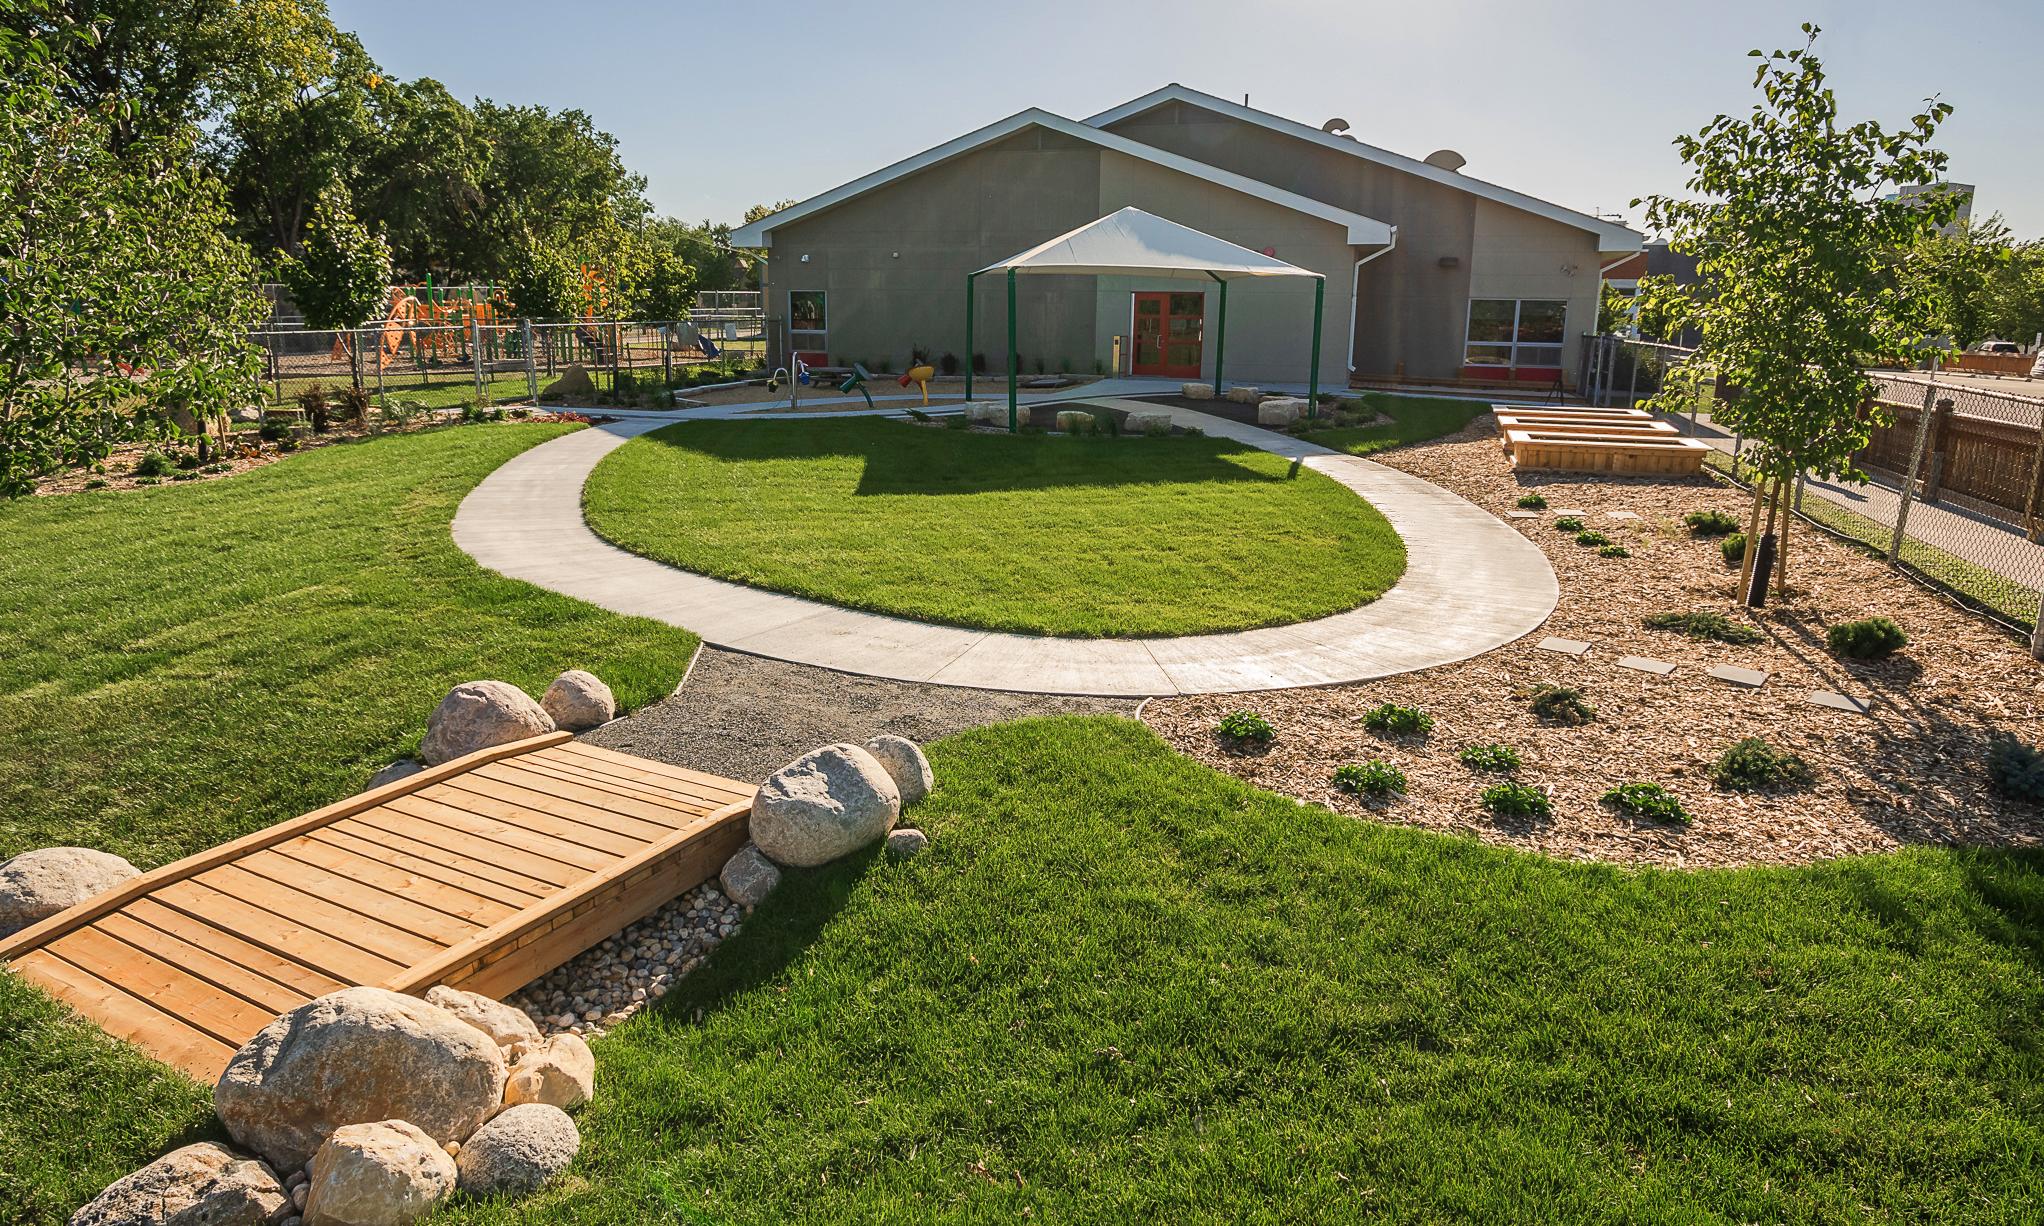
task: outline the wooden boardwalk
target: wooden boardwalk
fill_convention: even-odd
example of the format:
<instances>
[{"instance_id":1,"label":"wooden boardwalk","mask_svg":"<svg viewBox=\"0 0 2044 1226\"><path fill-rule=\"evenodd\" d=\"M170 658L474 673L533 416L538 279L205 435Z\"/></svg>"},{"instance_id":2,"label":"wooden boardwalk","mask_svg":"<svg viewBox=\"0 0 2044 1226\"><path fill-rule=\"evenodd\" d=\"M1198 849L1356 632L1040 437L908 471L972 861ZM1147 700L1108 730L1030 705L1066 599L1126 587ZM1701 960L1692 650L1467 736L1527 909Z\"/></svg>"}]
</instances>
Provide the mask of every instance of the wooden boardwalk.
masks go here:
<instances>
[{"instance_id":1,"label":"wooden boardwalk","mask_svg":"<svg viewBox=\"0 0 2044 1226\"><path fill-rule=\"evenodd\" d=\"M107 1029L205 1082L215 1081L234 1051L277 1014L344 986L378 986L414 994L444 983L498 997L515 990L710 877L745 843L752 786L579 743L557 733L475 753L161 868L0 941L0 955L15 972Z\"/></svg>"}]
</instances>

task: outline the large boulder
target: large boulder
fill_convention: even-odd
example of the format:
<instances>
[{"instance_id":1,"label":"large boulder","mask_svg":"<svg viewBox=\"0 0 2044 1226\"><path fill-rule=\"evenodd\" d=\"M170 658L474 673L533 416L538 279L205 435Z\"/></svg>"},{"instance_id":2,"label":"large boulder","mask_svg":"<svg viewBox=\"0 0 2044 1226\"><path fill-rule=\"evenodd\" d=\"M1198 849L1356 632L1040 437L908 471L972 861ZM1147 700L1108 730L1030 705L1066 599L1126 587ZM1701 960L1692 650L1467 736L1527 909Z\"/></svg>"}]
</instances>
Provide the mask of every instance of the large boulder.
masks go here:
<instances>
[{"instance_id":1,"label":"large boulder","mask_svg":"<svg viewBox=\"0 0 2044 1226\"><path fill-rule=\"evenodd\" d=\"M1170 413L1159 411L1131 411L1123 423L1123 432L1132 435L1162 435L1169 434L1172 428L1172 417Z\"/></svg>"},{"instance_id":2,"label":"large boulder","mask_svg":"<svg viewBox=\"0 0 2044 1226\"><path fill-rule=\"evenodd\" d=\"M483 995L444 985L437 985L426 991L426 1001L487 1034L505 1053L507 1061L515 1060L520 1053L539 1044L543 1037L538 1027L524 1011Z\"/></svg>"},{"instance_id":3,"label":"large boulder","mask_svg":"<svg viewBox=\"0 0 2044 1226\"><path fill-rule=\"evenodd\" d=\"M544 709L518 688L502 681L484 680L459 684L445 697L429 718L427 732L421 747L421 757L429 764L438 765L475 751L555 731L555 722Z\"/></svg>"},{"instance_id":4,"label":"large boulder","mask_svg":"<svg viewBox=\"0 0 2044 1226\"><path fill-rule=\"evenodd\" d=\"M750 814L751 837L762 852L779 864L806 868L824 864L885 836L899 818L901 793L881 763L864 748L839 742L807 753L768 777L756 794Z\"/></svg>"},{"instance_id":5,"label":"large boulder","mask_svg":"<svg viewBox=\"0 0 2044 1226\"><path fill-rule=\"evenodd\" d=\"M749 843L726 861L719 875L719 883L724 893L735 902L748 907L756 906L766 898L779 883L781 876L779 869L762 853L756 844Z\"/></svg>"},{"instance_id":6,"label":"large boulder","mask_svg":"<svg viewBox=\"0 0 2044 1226\"><path fill-rule=\"evenodd\" d=\"M1262 400L1263 394L1260 389L1252 386L1236 386L1227 390L1227 399L1231 402L1248 405L1256 405Z\"/></svg>"},{"instance_id":7,"label":"large boulder","mask_svg":"<svg viewBox=\"0 0 2044 1226\"><path fill-rule=\"evenodd\" d=\"M525 1195L535 1191L568 1168L579 1150L580 1136L574 1121L560 1108L540 1103L523 1103L506 1108L463 1144L456 1160L461 1188L474 1196Z\"/></svg>"},{"instance_id":8,"label":"large boulder","mask_svg":"<svg viewBox=\"0 0 2044 1226\"><path fill-rule=\"evenodd\" d=\"M274 1172L262 1162L238 1155L217 1143L203 1142L179 1148L117 1181L72 1216L69 1226L266 1226L288 1212L290 1200Z\"/></svg>"},{"instance_id":9,"label":"large boulder","mask_svg":"<svg viewBox=\"0 0 2044 1226\"><path fill-rule=\"evenodd\" d=\"M1095 428L1096 422L1094 414L1080 410L1058 411L1055 416L1055 427L1058 432L1068 434L1084 434Z\"/></svg>"},{"instance_id":10,"label":"large boulder","mask_svg":"<svg viewBox=\"0 0 2044 1226\"><path fill-rule=\"evenodd\" d=\"M564 1109L572 1108L590 1100L594 1092L595 1063L593 1053L584 1039L576 1034L559 1034L524 1052L511 1069L505 1092L506 1104L540 1103Z\"/></svg>"},{"instance_id":11,"label":"large boulder","mask_svg":"<svg viewBox=\"0 0 2044 1226\"><path fill-rule=\"evenodd\" d=\"M963 408L966 416L973 424L995 426L1005 429L1008 424L1008 407L1005 402L983 401L966 402Z\"/></svg>"},{"instance_id":12,"label":"large boulder","mask_svg":"<svg viewBox=\"0 0 2044 1226\"><path fill-rule=\"evenodd\" d=\"M26 851L0 864L0 936L7 936L139 876L139 870L119 856L89 848L75 847L53 847Z\"/></svg>"},{"instance_id":13,"label":"large boulder","mask_svg":"<svg viewBox=\"0 0 2044 1226\"><path fill-rule=\"evenodd\" d=\"M404 1119L389 1120L341 1126L321 1145L312 1161L303 1226L405 1226L426 1216L457 1187L458 1173L454 1159L427 1133Z\"/></svg>"},{"instance_id":14,"label":"large boulder","mask_svg":"<svg viewBox=\"0 0 2044 1226\"><path fill-rule=\"evenodd\" d=\"M1285 427L1293 424L1303 416L1308 404L1303 398L1280 397L1263 400L1257 407L1257 424L1263 426Z\"/></svg>"},{"instance_id":15,"label":"large boulder","mask_svg":"<svg viewBox=\"0 0 2044 1226\"><path fill-rule=\"evenodd\" d=\"M866 742L864 748L876 758L894 781L904 806L916 803L928 795L934 785L934 776L926 756L914 741L894 734L883 734Z\"/></svg>"},{"instance_id":16,"label":"large boulder","mask_svg":"<svg viewBox=\"0 0 2044 1226\"><path fill-rule=\"evenodd\" d=\"M1210 400L1215 398L1215 393L1211 384L1203 382L1186 382L1181 385L1181 393L1184 398L1195 400Z\"/></svg>"},{"instance_id":17,"label":"large boulder","mask_svg":"<svg viewBox=\"0 0 2044 1226\"><path fill-rule=\"evenodd\" d=\"M570 364L564 368L558 378L542 390L541 400L580 400L595 396L596 388L586 368L579 364Z\"/></svg>"},{"instance_id":18,"label":"large boulder","mask_svg":"<svg viewBox=\"0 0 2044 1226\"><path fill-rule=\"evenodd\" d=\"M423 1000L378 988L356 987L329 994L283 1014L250 1039L231 1059L214 1090L215 1110L235 1140L285 1171L302 1165L331 1133L346 1125L396 1119L411 1121L438 1142L463 1140L501 1104L507 1069L501 1049L488 1034Z\"/></svg>"},{"instance_id":19,"label":"large boulder","mask_svg":"<svg viewBox=\"0 0 2044 1226\"><path fill-rule=\"evenodd\" d=\"M550 684L541 701L541 707L552 719L558 728L570 731L581 731L594 728L611 721L616 716L616 701L610 688L595 675L583 670L574 669L563 672Z\"/></svg>"}]
</instances>

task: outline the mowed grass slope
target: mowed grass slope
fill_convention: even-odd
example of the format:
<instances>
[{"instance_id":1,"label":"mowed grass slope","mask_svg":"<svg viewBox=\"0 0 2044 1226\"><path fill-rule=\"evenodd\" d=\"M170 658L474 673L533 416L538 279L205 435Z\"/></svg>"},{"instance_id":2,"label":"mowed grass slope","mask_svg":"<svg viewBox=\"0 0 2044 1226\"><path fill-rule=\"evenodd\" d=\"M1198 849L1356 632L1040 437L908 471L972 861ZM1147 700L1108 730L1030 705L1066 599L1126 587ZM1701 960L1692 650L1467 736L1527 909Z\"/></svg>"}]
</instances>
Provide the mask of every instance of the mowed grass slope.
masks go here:
<instances>
[{"instance_id":1,"label":"mowed grass slope","mask_svg":"<svg viewBox=\"0 0 2044 1226\"><path fill-rule=\"evenodd\" d=\"M1475 418L1492 412L1489 403L1438 397L1411 396L1370 391L1344 398L1353 409L1372 408L1392 421L1369 426L1334 428L1310 431L1303 436L1310 442L1358 456L1455 434L1468 426Z\"/></svg>"},{"instance_id":2,"label":"mowed grass slope","mask_svg":"<svg viewBox=\"0 0 2044 1226\"><path fill-rule=\"evenodd\" d=\"M1384 593L1405 568L1403 543L1376 510L1328 478L1244 445L1208 438L1132 439L986 435L863 419L684 423L634 441L604 458L585 491L585 512L595 530L624 548L695 572L856 608L985 629L1076 636L1148 636L1205 633L1300 621L1353 608Z\"/></svg>"}]
</instances>

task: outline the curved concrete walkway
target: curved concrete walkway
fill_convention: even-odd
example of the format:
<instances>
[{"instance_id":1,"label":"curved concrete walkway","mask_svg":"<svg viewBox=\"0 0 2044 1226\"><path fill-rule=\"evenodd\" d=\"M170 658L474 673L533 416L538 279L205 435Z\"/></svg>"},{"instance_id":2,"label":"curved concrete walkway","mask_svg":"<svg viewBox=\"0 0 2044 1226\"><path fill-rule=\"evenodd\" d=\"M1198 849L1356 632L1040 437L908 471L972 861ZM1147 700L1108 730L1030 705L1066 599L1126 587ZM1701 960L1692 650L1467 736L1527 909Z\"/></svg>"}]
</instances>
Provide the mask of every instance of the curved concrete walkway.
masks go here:
<instances>
[{"instance_id":1,"label":"curved concrete walkway","mask_svg":"<svg viewBox=\"0 0 2044 1226\"><path fill-rule=\"evenodd\" d=\"M675 417L637 418L573 433L524 452L493 472L462 501L452 526L455 542L484 567L623 613L679 625L729 649L854 673L911 681L1026 692L1122 696L1249 691L1360 681L1463 660L1511 641L1542 625L1559 597L1557 580L1540 549L1484 510L1423 480L1300 440L1204 414L1172 410L1185 423L1298 461L1350 488L1380 509L1407 543L1408 568L1390 593L1357 609L1307 622L1231 633L1152 639L1069 639L980 631L863 612L701 576L626 552L599 538L583 521L582 486L599 459L631 438L673 422ZM1129 402L1126 406L1157 412L1155 403Z\"/></svg>"}]
</instances>

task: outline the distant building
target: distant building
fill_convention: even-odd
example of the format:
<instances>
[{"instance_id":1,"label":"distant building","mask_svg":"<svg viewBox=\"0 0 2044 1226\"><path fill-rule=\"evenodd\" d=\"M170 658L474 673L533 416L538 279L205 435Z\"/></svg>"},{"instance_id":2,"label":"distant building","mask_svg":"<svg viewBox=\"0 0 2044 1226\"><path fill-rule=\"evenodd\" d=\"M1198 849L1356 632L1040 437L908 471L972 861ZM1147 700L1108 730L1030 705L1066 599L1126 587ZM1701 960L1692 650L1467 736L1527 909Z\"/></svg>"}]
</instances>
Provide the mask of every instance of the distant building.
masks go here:
<instances>
[{"instance_id":1,"label":"distant building","mask_svg":"<svg viewBox=\"0 0 2044 1226\"><path fill-rule=\"evenodd\" d=\"M1950 235L1958 232L1970 224L1975 185L1950 182L1945 183L1904 185L1886 198L1908 200L1937 193L1949 193L1959 198L1958 209L1952 221L1940 229L1940 233Z\"/></svg>"}]
</instances>

